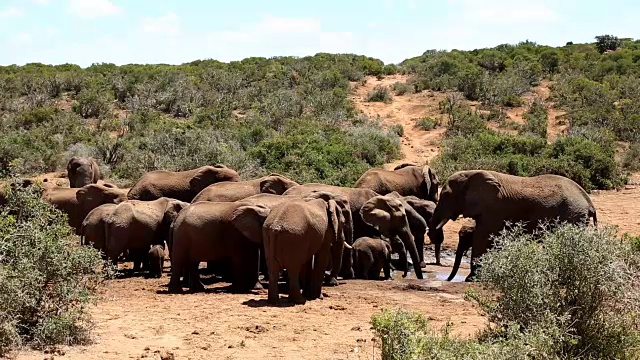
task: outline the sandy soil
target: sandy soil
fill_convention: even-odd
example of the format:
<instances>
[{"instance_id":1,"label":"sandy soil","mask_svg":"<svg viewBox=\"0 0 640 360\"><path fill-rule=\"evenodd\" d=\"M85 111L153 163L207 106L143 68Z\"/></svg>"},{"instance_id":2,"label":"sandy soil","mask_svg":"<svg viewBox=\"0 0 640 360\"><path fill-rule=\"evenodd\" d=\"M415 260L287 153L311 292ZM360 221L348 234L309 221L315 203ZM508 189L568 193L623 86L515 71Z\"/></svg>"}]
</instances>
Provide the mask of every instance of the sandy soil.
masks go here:
<instances>
[{"instance_id":1,"label":"sandy soil","mask_svg":"<svg viewBox=\"0 0 640 360\"><path fill-rule=\"evenodd\" d=\"M323 289L327 297L300 306L288 307L283 294L281 307L265 307L266 289L249 294L231 294L225 291L225 283L209 284L207 293L178 295L166 294L169 262L161 279L128 278L109 281L96 305L90 311L96 323L93 344L75 347L61 347L53 354L46 355L38 351L24 351L18 354L17 359L61 358L66 359L299 359L379 359L379 351L375 346L369 323L371 316L388 307L398 307L423 312L437 328L450 320L454 335L471 336L487 322L471 303L463 299L464 290L470 285L457 282L443 282L439 280L448 275L452 261L452 250L457 244L457 231L461 225L461 220L445 225L444 267L427 266L426 280L402 279L398 273L391 281L346 281L337 287ZM370 77L366 84L355 89L353 98L359 109L369 116L379 115L383 126L399 123L403 125L405 134L401 140L404 158L386 166L391 167L406 161L422 164L436 156L444 129L425 131L412 127L416 119L424 116L439 117L437 103L444 95L430 92L395 97L390 104L365 102L364 97L378 83L389 85L407 78L396 76L379 81ZM599 225L617 225L620 231L640 234L640 190L637 185L628 185L624 190L595 192L592 196L598 212ZM549 104L550 122L550 137L563 131L554 120L561 114ZM548 82L534 90L544 99L548 98ZM427 262L432 260L433 250L427 247L425 254ZM509 115L516 121L521 111L515 108ZM468 274L468 263L463 263L459 275ZM640 176L635 176L630 184L640 184Z\"/></svg>"}]
</instances>

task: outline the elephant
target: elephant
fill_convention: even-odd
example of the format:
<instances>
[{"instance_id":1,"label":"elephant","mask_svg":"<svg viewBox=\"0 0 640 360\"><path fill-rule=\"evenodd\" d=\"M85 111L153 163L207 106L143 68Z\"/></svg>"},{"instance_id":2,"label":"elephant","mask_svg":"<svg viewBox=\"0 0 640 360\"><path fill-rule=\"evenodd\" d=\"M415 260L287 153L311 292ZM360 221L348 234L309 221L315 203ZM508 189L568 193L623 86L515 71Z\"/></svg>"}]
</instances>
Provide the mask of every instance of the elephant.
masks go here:
<instances>
[{"instance_id":1,"label":"elephant","mask_svg":"<svg viewBox=\"0 0 640 360\"><path fill-rule=\"evenodd\" d=\"M462 226L458 232L459 240L457 248L453 267L447 281L452 281L455 277L459 268L463 256L472 245L473 236L475 229L475 223L472 224L466 224ZM464 281L469 281L472 279L468 276Z\"/></svg>"},{"instance_id":2,"label":"elephant","mask_svg":"<svg viewBox=\"0 0 640 360\"><path fill-rule=\"evenodd\" d=\"M145 262L150 246L164 243L167 239L171 224L177 218L179 213L189 205L189 203L165 197L150 201L130 200L117 204L104 220L105 224L105 252L108 259L115 260L121 254L128 250L134 264L134 272L139 270L141 263Z\"/></svg>"},{"instance_id":3,"label":"elephant","mask_svg":"<svg viewBox=\"0 0 640 360\"><path fill-rule=\"evenodd\" d=\"M411 229L411 224L421 224L418 226L414 225L414 229L420 228L420 233L423 238L426 227L424 219L410 206L400 199L393 196L385 195L378 195L367 201L361 208L360 213L364 222L377 229L386 239L391 239L397 236L404 245L411 257L416 277L419 279L423 279L419 255L414 234L415 230ZM400 254L400 264L407 264L406 252Z\"/></svg>"},{"instance_id":4,"label":"elephant","mask_svg":"<svg viewBox=\"0 0 640 360\"><path fill-rule=\"evenodd\" d=\"M330 259L342 259L343 247L351 247L347 242L344 231L345 223L344 213L351 213L348 201L345 196L323 192L316 192L303 197L282 202L269 209L265 207L253 206L243 206L236 210L232 221L250 237L256 237L255 227L247 227L243 224L264 220L262 228L262 235L269 274L268 302L273 305L279 301L278 282L280 271L287 268L289 279L289 299L295 304L304 304L306 300L320 298L325 269L329 266ZM340 268L340 261L334 261L332 265L336 270ZM299 292L303 287L303 295Z\"/></svg>"},{"instance_id":5,"label":"elephant","mask_svg":"<svg viewBox=\"0 0 640 360\"><path fill-rule=\"evenodd\" d=\"M161 278L164 264L165 254L164 249L164 245L157 244L152 246L149 250L147 255L149 267L149 276L156 278Z\"/></svg>"},{"instance_id":6,"label":"elephant","mask_svg":"<svg viewBox=\"0 0 640 360\"><path fill-rule=\"evenodd\" d=\"M304 196L319 191L323 191L344 196L347 200L350 207L350 213L351 220L346 222L353 224L354 227L345 229L347 233L347 241L350 246L353 240L364 236L379 237L380 233L373 227L364 222L360 214L360 209L364 203L378 194L372 190L359 188L342 187L317 183L308 183L299 186L295 186L284 192L283 195L295 195ZM337 285L337 277L341 275L343 279L350 279L354 277L354 273L352 267L353 262L351 249L345 248L343 252L342 267L338 273L332 272L328 282L329 285Z\"/></svg>"},{"instance_id":7,"label":"elephant","mask_svg":"<svg viewBox=\"0 0 640 360\"><path fill-rule=\"evenodd\" d=\"M397 237L389 240L384 240L379 238L361 237L355 241L353 245L354 259L354 271L356 279L380 279L380 271L384 269L384 280L391 279L391 254L395 252L400 254L406 252L404 245ZM406 277L408 267L405 262L405 271L402 277Z\"/></svg>"},{"instance_id":8,"label":"elephant","mask_svg":"<svg viewBox=\"0 0 640 360\"><path fill-rule=\"evenodd\" d=\"M211 166L204 166L194 169L176 172L163 170L152 171L145 174L131 188L127 196L129 200L135 200L150 201L165 197L171 198L185 202L191 202L195 196L209 185L225 181L233 182L237 182L241 179L236 171L221 164Z\"/></svg>"},{"instance_id":9,"label":"elephant","mask_svg":"<svg viewBox=\"0 0 640 360\"><path fill-rule=\"evenodd\" d=\"M43 192L42 198L67 215L69 226L73 228L76 234L80 235L80 227L85 216L94 208L105 203L117 203L127 199L124 196L125 190L117 189L114 184L107 183L101 184L92 184L86 185L81 188L71 188L55 187L47 189ZM81 193L80 198L83 202L80 204L78 198L78 193Z\"/></svg>"},{"instance_id":10,"label":"elephant","mask_svg":"<svg viewBox=\"0 0 640 360\"><path fill-rule=\"evenodd\" d=\"M442 229L437 230L430 228L430 221L436 206L433 201L420 199L414 196L402 196L395 191L386 195L398 199L402 202L403 206L410 211L408 218L410 226L411 232L414 237L419 256L421 268L426 266L424 259L424 240L428 229L428 234L431 241L434 245L435 255L435 265L441 265L441 246L444 240L444 234ZM413 209L420 216L415 216Z\"/></svg>"},{"instance_id":11,"label":"elephant","mask_svg":"<svg viewBox=\"0 0 640 360\"><path fill-rule=\"evenodd\" d=\"M91 210L83 220L80 227L80 245L91 245L96 249L104 253L106 241L105 234L105 220L117 205L108 203L99 206Z\"/></svg>"},{"instance_id":12,"label":"elephant","mask_svg":"<svg viewBox=\"0 0 640 360\"><path fill-rule=\"evenodd\" d=\"M102 173L96 160L91 157L80 157L74 156L67 162L67 175L69 182L71 188L80 188L86 185L97 183L102 177Z\"/></svg>"},{"instance_id":13,"label":"elephant","mask_svg":"<svg viewBox=\"0 0 640 360\"><path fill-rule=\"evenodd\" d=\"M435 209L431 222L433 228L440 229L450 220L456 220L460 215L475 220L476 226L473 234L470 279L474 278L477 268L476 262L492 245L491 235L496 235L504 228L507 222L515 223L524 222L526 231L533 233L540 223L557 220L577 224L588 224L589 218L593 218L593 223L597 227L597 217L596 210L590 198L584 189L571 179L558 175L548 174L530 177L523 177L487 170L469 170L455 172L445 182L440 193L440 199Z\"/></svg>"},{"instance_id":14,"label":"elephant","mask_svg":"<svg viewBox=\"0 0 640 360\"><path fill-rule=\"evenodd\" d=\"M434 170L427 166L421 167L414 164L405 163L395 167L392 171L378 168L373 168L366 171L356 182L354 188L364 188L372 190L381 195L385 195L394 191L398 193L402 196L415 196L421 199L438 202L438 192L439 180Z\"/></svg>"},{"instance_id":15,"label":"elephant","mask_svg":"<svg viewBox=\"0 0 640 360\"><path fill-rule=\"evenodd\" d=\"M204 288L199 280L198 265L201 261L230 260L232 291L237 292L246 292L254 288L258 283L259 269L259 254L262 243L261 230L261 223L254 227L250 224L240 225L245 227L244 232L232 220L233 212L241 206L258 205L267 209L274 205L299 196L283 196L271 194L258 194L236 202L211 202L205 201L193 203L178 216L172 226L168 244L172 267L169 291L175 293L183 292L180 276L187 276L189 290L194 293ZM257 237L245 237L247 231L261 234Z\"/></svg>"},{"instance_id":16,"label":"elephant","mask_svg":"<svg viewBox=\"0 0 640 360\"><path fill-rule=\"evenodd\" d=\"M195 196L191 203L201 201L230 202L240 200L256 194L264 193L280 195L290 188L299 184L279 174L271 173L272 174L257 179L233 182L221 182L210 185Z\"/></svg>"}]
</instances>

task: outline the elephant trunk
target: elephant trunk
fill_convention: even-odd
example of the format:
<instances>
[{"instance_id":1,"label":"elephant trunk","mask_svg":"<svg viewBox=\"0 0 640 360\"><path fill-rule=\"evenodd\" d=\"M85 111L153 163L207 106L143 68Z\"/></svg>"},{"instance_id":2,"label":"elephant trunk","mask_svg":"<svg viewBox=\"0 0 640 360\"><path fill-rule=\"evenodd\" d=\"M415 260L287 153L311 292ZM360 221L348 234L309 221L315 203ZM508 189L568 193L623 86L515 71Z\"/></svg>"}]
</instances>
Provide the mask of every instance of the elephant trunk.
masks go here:
<instances>
[{"instance_id":1,"label":"elephant trunk","mask_svg":"<svg viewBox=\"0 0 640 360\"><path fill-rule=\"evenodd\" d=\"M403 267L404 265L404 271L402 276L404 279L407 275L409 270L409 266L407 254L406 250L400 252L399 255L400 265L401 263Z\"/></svg>"},{"instance_id":2,"label":"elephant trunk","mask_svg":"<svg viewBox=\"0 0 640 360\"><path fill-rule=\"evenodd\" d=\"M436 265L441 265L441 243L437 243L434 245L435 255L435 261Z\"/></svg>"},{"instance_id":3,"label":"elephant trunk","mask_svg":"<svg viewBox=\"0 0 640 360\"><path fill-rule=\"evenodd\" d=\"M405 247L408 249L412 260L417 279L423 279L422 271L420 264L420 260L413 235L408 231L403 238L404 238Z\"/></svg>"},{"instance_id":4,"label":"elephant trunk","mask_svg":"<svg viewBox=\"0 0 640 360\"><path fill-rule=\"evenodd\" d=\"M452 281L455 277L459 268L461 261L463 255L466 250L464 247L459 245L456 254L453 267L451 272L448 278L447 277L447 281Z\"/></svg>"}]
</instances>

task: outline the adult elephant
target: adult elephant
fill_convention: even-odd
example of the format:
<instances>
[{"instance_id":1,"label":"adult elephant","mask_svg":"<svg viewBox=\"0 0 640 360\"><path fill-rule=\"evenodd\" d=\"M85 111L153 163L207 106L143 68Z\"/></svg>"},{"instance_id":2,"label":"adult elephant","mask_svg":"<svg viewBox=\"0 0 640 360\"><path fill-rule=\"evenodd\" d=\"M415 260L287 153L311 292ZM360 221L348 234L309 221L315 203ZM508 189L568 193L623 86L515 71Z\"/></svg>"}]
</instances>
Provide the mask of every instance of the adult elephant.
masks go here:
<instances>
[{"instance_id":1,"label":"adult elephant","mask_svg":"<svg viewBox=\"0 0 640 360\"><path fill-rule=\"evenodd\" d=\"M211 202L205 201L194 203L182 212L173 223L171 233L167 242L169 249L172 269L169 290L175 293L183 292L182 284L180 279L183 275L187 277L189 290L193 292L199 291L205 288L199 280L198 267L199 263L205 261L209 262L230 260L230 272L233 291L244 292L251 290L258 284L259 266L259 251L262 244L261 231L262 223L244 224L242 229L232 222L232 213L240 207L252 205L261 206L267 209L274 205L299 196L283 196L271 194L260 194L235 202ZM260 236L245 237L246 232Z\"/></svg>"},{"instance_id":2,"label":"adult elephant","mask_svg":"<svg viewBox=\"0 0 640 360\"><path fill-rule=\"evenodd\" d=\"M345 196L323 192L316 192L302 198L292 199L273 206L270 211L266 207L244 206L236 210L234 218L242 230L247 229L243 224L252 219L264 219L262 234L269 274L268 302L272 304L278 302L278 282L280 271L287 268L289 279L289 295L292 302L298 304L305 304L305 298L314 299L322 297L321 291L325 270L329 265L330 259L341 259L344 246L351 247L347 243L344 229L346 221L343 214L351 212ZM334 261L333 266L337 272L340 267L340 261ZM246 235L253 235L249 231ZM303 287L303 294L299 293Z\"/></svg>"},{"instance_id":3,"label":"adult elephant","mask_svg":"<svg viewBox=\"0 0 640 360\"><path fill-rule=\"evenodd\" d=\"M376 168L367 170L356 182L354 188L364 188L372 190L379 194L384 195L395 191L402 196L415 196L421 199L438 202L438 190L439 180L435 172L428 166L421 167L414 164L405 163L395 167L393 170L388 170Z\"/></svg>"},{"instance_id":4,"label":"adult elephant","mask_svg":"<svg viewBox=\"0 0 640 360\"><path fill-rule=\"evenodd\" d=\"M76 234L80 234L80 227L85 216L94 208L102 204L109 203L117 203L126 200L126 189L118 189L114 184L105 183L103 184L92 184L86 185L81 188L68 188L56 187L45 190L43 194L43 199L51 204L56 208L67 214L68 222L69 226L75 230Z\"/></svg>"},{"instance_id":5,"label":"adult elephant","mask_svg":"<svg viewBox=\"0 0 640 360\"><path fill-rule=\"evenodd\" d=\"M460 229L458 233L459 240L457 248L453 267L449 277L448 276L447 281L450 281L454 279L460 266L463 255L471 248L473 239L473 234L475 230L475 223L470 224L464 224Z\"/></svg>"},{"instance_id":6,"label":"adult elephant","mask_svg":"<svg viewBox=\"0 0 640 360\"><path fill-rule=\"evenodd\" d=\"M128 194L128 199L133 200L151 201L163 197L167 197L186 202L191 202L195 196L209 185L225 181L233 182L237 182L241 179L236 171L221 164L210 166L203 166L192 170L174 172L174 171L159 170L146 173L132 186Z\"/></svg>"},{"instance_id":7,"label":"adult elephant","mask_svg":"<svg viewBox=\"0 0 640 360\"><path fill-rule=\"evenodd\" d=\"M248 197L254 195L262 193L281 195L290 188L300 184L279 174L274 173L257 179L232 182L223 182L210 185L195 196L191 203L200 201L227 202L237 201Z\"/></svg>"},{"instance_id":8,"label":"adult elephant","mask_svg":"<svg viewBox=\"0 0 640 360\"><path fill-rule=\"evenodd\" d=\"M373 237L379 237L380 233L374 228L363 221L359 211L364 203L378 194L371 189L344 187L314 183L308 183L299 186L295 186L284 192L283 195L292 195L305 196L314 192L323 191L338 195L344 196L348 202L350 210L351 221L347 221L353 224L353 229L346 229L347 233L347 240L349 245L353 245L353 239L366 236ZM346 279L354 279L352 249L346 248L343 250L342 266L339 272L332 271L329 281L329 285L337 285L337 276L339 275Z\"/></svg>"},{"instance_id":9,"label":"adult elephant","mask_svg":"<svg viewBox=\"0 0 640 360\"><path fill-rule=\"evenodd\" d=\"M388 239L397 237L401 240L411 257L415 273L417 279L423 279L420 262L420 258L410 223L422 223L421 228L426 230L426 224L421 216L411 207L405 205L401 199L386 195L377 195L366 202L361 208L360 213L364 222L377 229L382 235ZM400 262L407 267L407 260L406 251L400 254ZM424 230L422 230L422 236L424 239Z\"/></svg>"},{"instance_id":10,"label":"adult elephant","mask_svg":"<svg viewBox=\"0 0 640 360\"><path fill-rule=\"evenodd\" d=\"M557 219L571 223L588 223L589 217L593 218L594 225L597 225L596 209L585 190L575 182L563 176L549 174L531 177L523 177L485 170L458 171L447 179L440 193L440 198L431 220L432 226L436 229L440 229L450 220L456 220L460 215L475 220L476 225L472 240L471 271L467 279L472 280L477 270L476 260L486 252L491 245L490 236L498 234L508 223L524 222L526 230L531 233L536 229L541 221L552 221Z\"/></svg>"},{"instance_id":11,"label":"adult elephant","mask_svg":"<svg viewBox=\"0 0 640 360\"><path fill-rule=\"evenodd\" d=\"M71 188L80 188L86 185L97 183L102 177L102 173L96 160L91 157L78 157L74 156L67 162L67 175Z\"/></svg>"},{"instance_id":12,"label":"adult elephant","mask_svg":"<svg viewBox=\"0 0 640 360\"><path fill-rule=\"evenodd\" d=\"M181 211L189 205L189 203L165 197L151 201L129 200L116 205L105 219L105 251L107 258L114 260L127 250L133 259L134 263L134 271L139 270L141 264L147 256L150 245L164 244L168 237L171 225Z\"/></svg>"},{"instance_id":13,"label":"adult elephant","mask_svg":"<svg viewBox=\"0 0 640 360\"><path fill-rule=\"evenodd\" d=\"M80 226L80 245L90 245L104 254L106 241L105 224L105 220L112 213L116 206L116 204L103 204L91 210L85 217Z\"/></svg>"}]
</instances>

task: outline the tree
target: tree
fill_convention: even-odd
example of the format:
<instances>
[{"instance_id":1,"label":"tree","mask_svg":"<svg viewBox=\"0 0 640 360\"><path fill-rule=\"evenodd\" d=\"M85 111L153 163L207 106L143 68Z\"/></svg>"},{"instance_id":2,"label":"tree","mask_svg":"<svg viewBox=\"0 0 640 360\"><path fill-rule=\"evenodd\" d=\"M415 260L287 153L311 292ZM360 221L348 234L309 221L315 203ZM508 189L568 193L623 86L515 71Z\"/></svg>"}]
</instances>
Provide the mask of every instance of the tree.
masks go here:
<instances>
[{"instance_id":1,"label":"tree","mask_svg":"<svg viewBox=\"0 0 640 360\"><path fill-rule=\"evenodd\" d=\"M559 66L560 60L560 56L559 52L555 49L544 50L540 55L540 61L543 71L549 73L555 73Z\"/></svg>"},{"instance_id":2,"label":"tree","mask_svg":"<svg viewBox=\"0 0 640 360\"><path fill-rule=\"evenodd\" d=\"M611 35L602 35L595 37L596 41L596 47L598 51L602 54L609 50L614 51L623 43L618 37Z\"/></svg>"}]
</instances>

